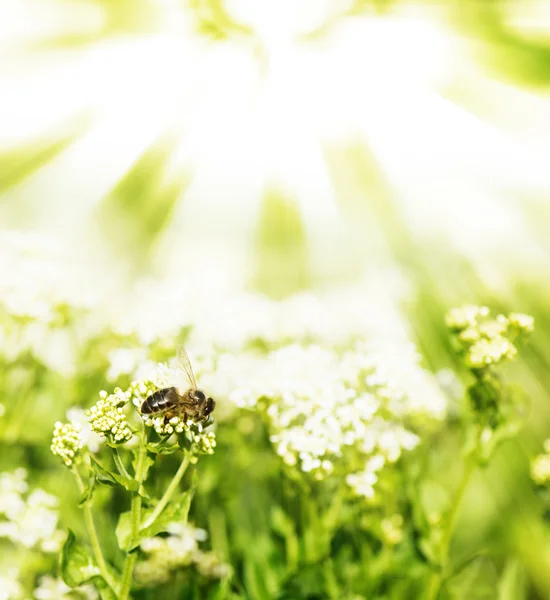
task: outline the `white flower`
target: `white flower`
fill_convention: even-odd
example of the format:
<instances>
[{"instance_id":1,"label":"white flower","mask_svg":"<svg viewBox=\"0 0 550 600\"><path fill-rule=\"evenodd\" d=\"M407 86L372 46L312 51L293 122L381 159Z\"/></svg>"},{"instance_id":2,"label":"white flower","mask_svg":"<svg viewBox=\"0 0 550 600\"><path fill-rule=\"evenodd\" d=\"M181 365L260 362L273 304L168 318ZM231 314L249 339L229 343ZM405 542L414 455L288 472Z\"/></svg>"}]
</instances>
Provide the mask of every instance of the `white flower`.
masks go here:
<instances>
[{"instance_id":1,"label":"white flower","mask_svg":"<svg viewBox=\"0 0 550 600\"><path fill-rule=\"evenodd\" d=\"M109 436L115 442L123 443L128 441L132 438L133 434L129 426L125 412L125 406L130 399L130 392L124 392L119 388L115 388L113 395L103 391L100 392L100 399L85 413L89 420L90 429L97 434L103 436Z\"/></svg>"},{"instance_id":2,"label":"white flower","mask_svg":"<svg viewBox=\"0 0 550 600\"><path fill-rule=\"evenodd\" d=\"M363 471L350 474L346 476L346 483L351 487L355 494L362 496L369 499L373 498L375 494L374 486L378 481L378 477L377 472L381 470L384 466L385 460L380 456L374 456L367 462Z\"/></svg>"},{"instance_id":3,"label":"white flower","mask_svg":"<svg viewBox=\"0 0 550 600\"><path fill-rule=\"evenodd\" d=\"M500 315L492 318L487 307L466 306L466 307L452 309L447 313L446 322L449 328L457 335L457 339L465 353L465 362L471 369L480 370L497 364L505 359L512 360L517 354L517 349L513 342L518 335L531 333L534 329L534 320L531 316L519 313L512 313L508 316Z\"/></svg>"},{"instance_id":4,"label":"white flower","mask_svg":"<svg viewBox=\"0 0 550 600\"><path fill-rule=\"evenodd\" d=\"M521 331L525 333L532 333L534 330L534 319L532 316L521 313L511 313L508 317L511 325Z\"/></svg>"},{"instance_id":5,"label":"white flower","mask_svg":"<svg viewBox=\"0 0 550 600\"><path fill-rule=\"evenodd\" d=\"M59 515L57 510L58 500L54 497L41 490L35 490L28 496L25 510L19 516L17 521L18 529L17 540L25 546L30 548L39 545L46 551L54 552L59 550L63 540L59 535L56 535Z\"/></svg>"},{"instance_id":6,"label":"white flower","mask_svg":"<svg viewBox=\"0 0 550 600\"><path fill-rule=\"evenodd\" d=\"M21 467L11 473L7 472L0 473L0 515L4 515L9 519L16 519L23 509L25 503L22 496L28 490L28 485L26 480L27 476L27 471Z\"/></svg>"},{"instance_id":7,"label":"white flower","mask_svg":"<svg viewBox=\"0 0 550 600\"><path fill-rule=\"evenodd\" d=\"M71 466L79 451L84 445L80 434L82 429L79 423L75 422L67 423L56 422L52 442L50 448L53 454L59 456L67 466Z\"/></svg>"},{"instance_id":8,"label":"white flower","mask_svg":"<svg viewBox=\"0 0 550 600\"><path fill-rule=\"evenodd\" d=\"M0 600L18 600L24 598L24 591L22 586L19 582L19 572L15 569L13 569L4 574L0 574Z\"/></svg>"},{"instance_id":9,"label":"white flower","mask_svg":"<svg viewBox=\"0 0 550 600\"><path fill-rule=\"evenodd\" d=\"M33 590L33 598L36 600L70 600L76 598L83 600L95 600L99 597L97 592L92 585L81 586L73 589L69 587L59 578L54 578L46 574L40 578L38 587Z\"/></svg>"},{"instance_id":10,"label":"white flower","mask_svg":"<svg viewBox=\"0 0 550 600\"><path fill-rule=\"evenodd\" d=\"M56 579L50 576L42 576L39 581L39 585L33 592L33 597L37 600L55 600L67 598L71 590L61 579Z\"/></svg>"},{"instance_id":11,"label":"white flower","mask_svg":"<svg viewBox=\"0 0 550 600\"><path fill-rule=\"evenodd\" d=\"M156 537L144 539L140 544L142 552L146 555L146 559L138 563L136 570L136 577L143 585L154 586L168 581L177 570L196 565L203 575L215 578L223 577L229 570L213 554L201 552L198 543L206 540L206 532L201 529L196 529L187 524L174 522L168 525L167 530L170 535L166 537Z\"/></svg>"},{"instance_id":12,"label":"white flower","mask_svg":"<svg viewBox=\"0 0 550 600\"><path fill-rule=\"evenodd\" d=\"M348 471L348 466L377 455L385 457L387 466L399 459L402 453L414 449L420 442L420 437L409 428L410 424L437 422L445 417L447 406L446 399L432 376L419 365L419 356L412 344L377 346L360 343L343 352L313 344L308 345L292 344L272 351L265 355L244 352L219 355L214 372L202 376L215 395L227 396L240 407L258 407L265 412L275 450L287 465L296 466L317 479ZM375 476L372 470L362 478L363 495L369 495ZM359 485L357 477L350 480Z\"/></svg>"},{"instance_id":13,"label":"white flower","mask_svg":"<svg viewBox=\"0 0 550 600\"><path fill-rule=\"evenodd\" d=\"M0 515L4 516L4 520L0 520L0 537L6 538L17 544L30 548L38 547L46 552L58 552L62 544L64 536L57 528L59 516L57 510L58 502L57 498L40 489L36 489L27 495L28 487L26 480L26 472L21 468L12 473L0 473Z\"/></svg>"}]
</instances>

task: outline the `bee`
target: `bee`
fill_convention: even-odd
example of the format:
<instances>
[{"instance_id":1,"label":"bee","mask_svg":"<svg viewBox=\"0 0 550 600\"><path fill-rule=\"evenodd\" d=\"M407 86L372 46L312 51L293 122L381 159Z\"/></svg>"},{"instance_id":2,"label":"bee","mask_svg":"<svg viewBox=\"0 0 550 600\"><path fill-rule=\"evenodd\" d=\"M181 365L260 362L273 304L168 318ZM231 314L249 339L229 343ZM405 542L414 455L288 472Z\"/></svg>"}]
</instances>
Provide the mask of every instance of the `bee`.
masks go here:
<instances>
[{"instance_id":1,"label":"bee","mask_svg":"<svg viewBox=\"0 0 550 600\"><path fill-rule=\"evenodd\" d=\"M185 376L190 387L186 390L175 386L158 390L148 396L141 406L141 413L148 415L159 415L164 414L165 423L175 416L181 417L184 421L191 420L198 423L207 421L215 407L215 401L198 388L189 358L184 348L180 347L178 351L178 368Z\"/></svg>"}]
</instances>

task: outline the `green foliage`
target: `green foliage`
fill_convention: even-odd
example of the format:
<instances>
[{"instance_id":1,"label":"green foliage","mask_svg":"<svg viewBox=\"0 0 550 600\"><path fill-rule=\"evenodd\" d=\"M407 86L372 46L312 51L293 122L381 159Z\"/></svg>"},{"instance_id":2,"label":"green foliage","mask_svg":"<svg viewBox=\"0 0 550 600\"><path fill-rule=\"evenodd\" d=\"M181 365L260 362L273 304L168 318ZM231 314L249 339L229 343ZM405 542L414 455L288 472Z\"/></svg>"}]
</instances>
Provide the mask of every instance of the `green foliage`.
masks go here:
<instances>
[{"instance_id":1,"label":"green foliage","mask_svg":"<svg viewBox=\"0 0 550 600\"><path fill-rule=\"evenodd\" d=\"M212 420L190 421L143 415L137 409L149 394L168 385L169 371L161 367L156 378L129 382L111 394L101 392L98 402L85 414L101 442L96 450L84 442L84 430L76 423L58 424L52 448L76 480L78 493L64 523L78 530L78 540L71 529L61 552L59 572L64 582L76 591L92 584L103 599L170 597L177 593L192 598L325 599L428 599L489 598L496 589L504 600L523 594L526 573L518 562L502 563L499 555L477 543L468 543L455 555L455 539L462 543L457 524L477 466L490 467L501 443L517 435L525 418L525 393L503 379L504 364L517 356L521 336L533 329L529 318L516 314L492 320L485 309L471 307L451 313L447 320L467 385L459 412L450 418L442 414L436 396L418 412L416 391L408 387L403 391L379 377L378 367L355 342L341 349L327 350L308 345L271 350L269 344L248 346L240 358L250 367L250 391L241 379L239 391L245 405L224 416L218 424L217 442L207 429ZM320 420L311 431L306 418L315 417L323 394L338 394L340 389L355 390L360 401L350 404L347 395L333 409L342 421L331 421L330 445L365 426L363 438L371 437L373 422L388 429L374 451L359 448L360 437L333 450L323 447L318 466L308 445L326 439L315 437L328 425ZM289 402L292 380L282 382L287 395L284 399L270 379L270 366L277 361L275 382L302 362L310 368L316 359L345 374L314 381L319 386ZM481 338L498 344L490 346L482 367L471 358L472 348ZM459 473L441 474L439 460L454 451ZM214 386L225 357L220 351L205 378ZM402 412L409 402L416 412L398 418L393 403L399 400ZM294 439L302 445L301 454L293 454ZM395 446L401 435L412 447ZM494 354L490 348L507 347L507 351ZM426 402L425 388L419 388L419 398ZM546 463L540 460L537 473L540 477ZM359 416L368 405L373 414ZM288 352L289 363L281 362Z\"/></svg>"},{"instance_id":2,"label":"green foliage","mask_svg":"<svg viewBox=\"0 0 550 600\"><path fill-rule=\"evenodd\" d=\"M77 542L75 534L69 529L67 539L62 549L60 557L60 572L65 583L70 587L76 587L89 582L100 576L100 573L90 554L82 545Z\"/></svg>"},{"instance_id":3,"label":"green foliage","mask_svg":"<svg viewBox=\"0 0 550 600\"><path fill-rule=\"evenodd\" d=\"M91 470L95 476L95 479L99 482L106 485L119 485L128 491L137 492L139 488L139 483L134 479L110 472L99 464L94 458L90 457L90 462Z\"/></svg>"}]
</instances>

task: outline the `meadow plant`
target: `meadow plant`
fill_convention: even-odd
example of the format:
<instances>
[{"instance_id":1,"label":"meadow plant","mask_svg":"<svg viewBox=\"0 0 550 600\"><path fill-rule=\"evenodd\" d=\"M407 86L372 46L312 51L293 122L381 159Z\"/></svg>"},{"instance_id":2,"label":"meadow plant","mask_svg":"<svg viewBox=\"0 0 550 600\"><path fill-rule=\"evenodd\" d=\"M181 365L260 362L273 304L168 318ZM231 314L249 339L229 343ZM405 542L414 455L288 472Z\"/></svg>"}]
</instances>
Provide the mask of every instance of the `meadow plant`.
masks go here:
<instances>
[{"instance_id":1,"label":"meadow plant","mask_svg":"<svg viewBox=\"0 0 550 600\"><path fill-rule=\"evenodd\" d=\"M455 348L472 381L467 388L467 403L462 408L460 417L463 436L463 448L464 462L461 478L457 486L448 509L432 530L430 543L426 547L429 559L434 569L427 588L426 598L433 600L439 597L443 584L458 572L449 557L449 548L462 500L473 473L477 467L485 467L492 458L497 447L501 442L516 435L523 423L526 414L524 398L514 387L506 384L501 374L502 364L517 357L519 347L525 338L534 331L534 319L528 315L517 313L492 316L488 307L467 305L449 311L446 317L446 324L453 338Z\"/></svg>"},{"instance_id":2,"label":"meadow plant","mask_svg":"<svg viewBox=\"0 0 550 600\"><path fill-rule=\"evenodd\" d=\"M267 317L252 319L242 331L223 332L219 346L206 345L192 358L200 383L217 401L215 435L210 418L141 414L140 407L150 394L174 384L177 375L170 362L157 361L175 352L175 341L149 335L147 346L140 341L146 332L101 333L88 339L80 355L94 365L93 381L112 382L112 391L100 390L92 407L72 406L65 421L56 421L50 450L75 480L84 527L61 534L58 499L40 490L30 491L24 469L0 475L0 538L46 557L60 551L59 573L46 562L30 576L9 569L2 573L10 598L26 597L31 589L34 598L131 598L174 597L184 589L189 598L257 598L261 600L315 598L354 600L377 598L443 598L460 568L450 550L462 500L475 468L487 466L501 442L517 434L525 414L522 395L502 378L505 363L515 359L523 341L533 330L533 318L517 313L493 317L486 307L468 306L450 311L445 321L461 369L435 375L425 368L415 346L401 337L376 343L329 335L312 317L300 331L301 310L323 312L319 305L307 298L285 303L290 313L270 330ZM433 476L434 449L458 432L462 440L463 476L451 489L450 501L435 510L425 498L427 481ZM548 452L532 462L532 476L540 488L550 486ZM90 392L83 370L75 381L74 390ZM257 300L273 317L273 303ZM199 340L202 334L189 332L190 339ZM463 402L456 398L465 389Z\"/></svg>"},{"instance_id":3,"label":"meadow plant","mask_svg":"<svg viewBox=\"0 0 550 600\"><path fill-rule=\"evenodd\" d=\"M196 463L200 455L213 453L216 443L214 433L205 431L211 421L191 420L176 416L163 424L164 415L157 419L141 415L138 409L149 394L156 390L166 378L166 372L160 365L156 381L134 381L125 392L118 387L110 394L101 390L98 401L86 412L89 429L103 439L103 447L94 455L86 446L78 423L56 423L51 449L73 473L81 496L81 505L88 535L88 543L77 539L71 530L63 548L60 565L63 583L73 589L92 583L103 597L124 599L129 597L132 589L152 586L167 582L184 567L193 566L196 572L217 579L227 576L228 572L216 558L198 548L198 540L204 540L201 530L195 530L186 522L196 481L183 494L178 488L189 465ZM119 513L116 536L121 556L108 560L104 555L104 544L99 538L92 509L97 484L120 488L129 496L130 510ZM148 483L155 473L155 466L163 455L179 455L179 466L160 498L155 497Z\"/></svg>"}]
</instances>

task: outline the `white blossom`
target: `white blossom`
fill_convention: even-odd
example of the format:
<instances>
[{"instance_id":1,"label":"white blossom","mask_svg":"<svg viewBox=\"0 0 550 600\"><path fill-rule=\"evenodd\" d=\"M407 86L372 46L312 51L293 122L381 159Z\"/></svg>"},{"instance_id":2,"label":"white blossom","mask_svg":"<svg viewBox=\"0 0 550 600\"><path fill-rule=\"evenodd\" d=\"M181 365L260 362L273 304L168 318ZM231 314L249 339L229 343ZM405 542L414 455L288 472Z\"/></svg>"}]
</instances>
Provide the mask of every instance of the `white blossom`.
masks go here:
<instances>
[{"instance_id":1,"label":"white blossom","mask_svg":"<svg viewBox=\"0 0 550 600\"><path fill-rule=\"evenodd\" d=\"M5 573L0 573L0 600L16 600L23 599L25 596L23 588L19 581L19 573L17 569L12 569Z\"/></svg>"},{"instance_id":2,"label":"white blossom","mask_svg":"<svg viewBox=\"0 0 550 600\"><path fill-rule=\"evenodd\" d=\"M29 491L26 480L27 472L23 469L18 469L11 473L5 472L0 474L0 537L8 539L16 544L20 544L28 548L39 548L45 552L58 552L62 544L64 536L62 532L57 529L59 519L57 498L40 489Z\"/></svg>"},{"instance_id":3,"label":"white blossom","mask_svg":"<svg viewBox=\"0 0 550 600\"><path fill-rule=\"evenodd\" d=\"M419 365L419 356L412 344L398 345L381 345L359 343L344 351L315 344L290 344L264 354L251 352L223 353L217 359L215 368L210 374L204 373L202 379L214 395L226 396L238 407L263 410L268 422L271 440L277 453L287 465L294 466L318 479L335 474L348 475L347 484L369 498L377 480L377 470L398 460L403 453L413 450L421 441L414 429L414 423L437 423L446 416L447 402L434 377ZM349 472L349 466L362 460L367 464L374 457L384 457L384 464L375 461L376 469L369 465L363 473Z\"/></svg>"},{"instance_id":4,"label":"white blossom","mask_svg":"<svg viewBox=\"0 0 550 600\"><path fill-rule=\"evenodd\" d=\"M64 424L58 421L55 425L52 442L50 448L53 454L59 456L67 466L71 466L80 450L84 446L81 434L81 427L79 423L73 422Z\"/></svg>"},{"instance_id":5,"label":"white blossom","mask_svg":"<svg viewBox=\"0 0 550 600\"><path fill-rule=\"evenodd\" d=\"M100 399L85 413L89 420L90 429L98 435L109 436L115 442L123 443L129 441L133 435L128 423L125 411L125 405L130 401L130 392L124 392L119 388L115 388L114 393L108 395L106 391L100 391Z\"/></svg>"},{"instance_id":6,"label":"white blossom","mask_svg":"<svg viewBox=\"0 0 550 600\"><path fill-rule=\"evenodd\" d=\"M75 588L71 588L64 583L62 579L47 575L40 577L39 584L33 591L33 598L36 600L72 600L76 598L80 600L95 600L99 597L97 592L92 585L86 585Z\"/></svg>"},{"instance_id":7,"label":"white blossom","mask_svg":"<svg viewBox=\"0 0 550 600\"><path fill-rule=\"evenodd\" d=\"M219 578L228 574L229 568L220 561L214 554L202 551L198 545L207 538L205 530L195 528L187 524L175 522L169 524L167 528L169 535L165 537L156 537L144 539L140 545L142 551L146 556L145 560L138 562L136 569L136 578L144 585L152 587L168 581L176 571L193 566L197 568L202 574L211 578Z\"/></svg>"}]
</instances>

